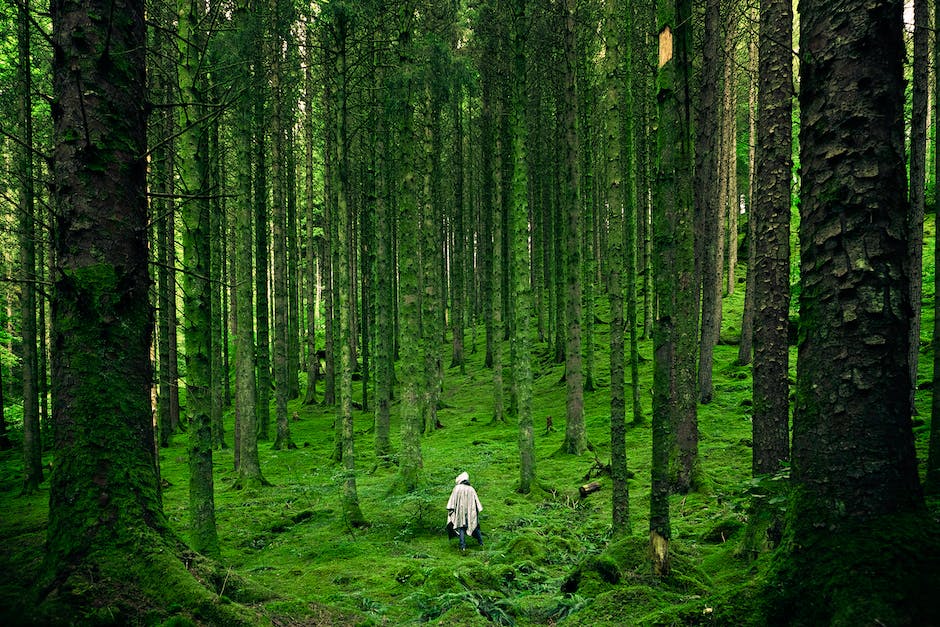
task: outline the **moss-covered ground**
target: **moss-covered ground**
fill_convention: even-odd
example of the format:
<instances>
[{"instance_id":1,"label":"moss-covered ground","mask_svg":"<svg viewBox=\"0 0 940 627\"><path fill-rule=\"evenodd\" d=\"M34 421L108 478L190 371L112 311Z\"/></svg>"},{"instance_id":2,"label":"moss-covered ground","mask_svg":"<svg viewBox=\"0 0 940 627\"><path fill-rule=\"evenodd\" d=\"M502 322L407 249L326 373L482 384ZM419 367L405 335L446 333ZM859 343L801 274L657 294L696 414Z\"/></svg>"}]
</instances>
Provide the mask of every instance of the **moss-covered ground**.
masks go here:
<instances>
[{"instance_id":1,"label":"moss-covered ground","mask_svg":"<svg viewBox=\"0 0 940 627\"><path fill-rule=\"evenodd\" d=\"M548 362L546 346L537 346L534 390L537 472L542 489L528 495L517 494L518 470L517 430L512 418L501 424L491 423L491 373L482 366L483 330L467 334L467 374L446 370L440 418L444 426L422 440L423 466L421 489L408 495L391 494L397 468L381 465L372 452L372 412L355 411L358 494L370 527L357 530L343 521L341 501L343 470L331 461L334 409L291 403L293 450L274 451L269 441L260 443L263 472L272 487L233 489L233 449L215 451L216 505L223 566L230 572L270 592L250 602L259 622L276 625L404 625L424 623L459 625L680 625L752 623L761 600L756 595L770 561L767 556L755 560L739 553L750 495L750 367L735 365L744 286L741 280L734 294L726 298L721 342L715 352L715 400L699 408L700 452L706 482L703 491L671 497L673 573L661 582L651 578L647 550L650 462L651 343L641 342L641 395L648 422L627 432L632 530L611 530L610 476L596 471L595 462L609 463L606 306L598 300L596 391L586 394L585 415L592 451L579 457L558 454L564 431L563 366ZM48 486L29 496L20 495L20 452L0 452L0 623L28 621L27 593L41 562L47 514ZM444 532L445 506L455 476L466 469L482 500L483 549L471 541L463 554ZM172 526L185 538L188 494L186 435L177 435L171 447L161 451L164 508ZM921 381L914 429L923 470L929 427L933 259L926 255ZM154 623L185 624L172 607L152 614ZM589 474L603 487L582 500L577 490ZM226 598L226 579L211 583L221 600ZM393 406L392 436L397 436L397 406ZM232 412L225 417L231 446ZM795 377L795 347L790 374ZM555 430L545 430L550 416Z\"/></svg>"}]
</instances>

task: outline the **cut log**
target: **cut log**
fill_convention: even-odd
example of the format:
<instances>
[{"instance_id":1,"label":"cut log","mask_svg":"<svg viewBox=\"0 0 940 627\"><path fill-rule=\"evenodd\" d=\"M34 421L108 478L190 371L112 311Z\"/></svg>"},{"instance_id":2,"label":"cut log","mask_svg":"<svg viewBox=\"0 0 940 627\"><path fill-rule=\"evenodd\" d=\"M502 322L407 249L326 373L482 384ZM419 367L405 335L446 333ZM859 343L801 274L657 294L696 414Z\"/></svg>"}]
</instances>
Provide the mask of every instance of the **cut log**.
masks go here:
<instances>
[{"instance_id":1,"label":"cut log","mask_svg":"<svg viewBox=\"0 0 940 627\"><path fill-rule=\"evenodd\" d=\"M590 494L597 491L601 490L601 483L594 481L580 486L579 490L581 498L584 498Z\"/></svg>"}]
</instances>

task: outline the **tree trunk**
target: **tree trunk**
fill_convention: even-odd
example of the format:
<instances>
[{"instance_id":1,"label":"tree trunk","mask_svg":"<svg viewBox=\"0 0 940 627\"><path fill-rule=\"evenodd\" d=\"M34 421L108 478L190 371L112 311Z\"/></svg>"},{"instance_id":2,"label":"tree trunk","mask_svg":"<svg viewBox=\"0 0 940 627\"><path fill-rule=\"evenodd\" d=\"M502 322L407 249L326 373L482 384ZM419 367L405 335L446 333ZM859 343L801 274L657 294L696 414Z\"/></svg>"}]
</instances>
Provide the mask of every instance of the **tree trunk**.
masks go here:
<instances>
[{"instance_id":1,"label":"tree trunk","mask_svg":"<svg viewBox=\"0 0 940 627\"><path fill-rule=\"evenodd\" d=\"M23 420L23 494L33 494L44 480L42 468L42 442L39 417L38 366L36 317L36 237L32 150L33 141L32 104L29 1L25 0L18 8L17 29L18 51L18 76L21 88L19 103L19 125L21 144L18 149L19 234L20 246L20 306L22 346Z\"/></svg>"},{"instance_id":2,"label":"tree trunk","mask_svg":"<svg viewBox=\"0 0 940 627\"><path fill-rule=\"evenodd\" d=\"M654 328L653 434L650 533L653 572L658 576L666 576L670 570L669 543L671 532L668 500L671 482L679 492L691 488L696 460L697 429L694 422L695 396L694 358L696 309L693 299L694 262L692 257L691 136L688 94L691 4L689 0L663 0L658 3L660 22L657 86L658 120L657 146L658 156L656 188L658 202L653 217L653 258L658 314ZM675 448L674 469L670 469L671 448Z\"/></svg>"},{"instance_id":3,"label":"tree trunk","mask_svg":"<svg viewBox=\"0 0 940 627\"><path fill-rule=\"evenodd\" d=\"M536 480L536 466L532 409L532 388L531 343L532 293L529 244L530 238L528 199L526 100L526 37L530 23L525 0L517 0L508 8L511 12L510 19L512 85L510 95L510 131L512 146L512 189L510 222L511 228L511 280L514 302L512 332L514 345L512 369L517 411L520 464L520 480L518 491L526 495L531 491Z\"/></svg>"},{"instance_id":4,"label":"tree trunk","mask_svg":"<svg viewBox=\"0 0 940 627\"><path fill-rule=\"evenodd\" d=\"M699 89L700 100L696 131L695 203L696 229L695 239L698 274L701 279L701 326L699 348L699 401L704 404L711 402L713 391L712 377L714 348L717 343L720 328L722 277L719 249L722 225L719 186L719 134L722 128L718 97L721 86L719 55L721 30L720 0L706 0L702 60L702 77Z\"/></svg>"},{"instance_id":5,"label":"tree trunk","mask_svg":"<svg viewBox=\"0 0 940 627\"><path fill-rule=\"evenodd\" d=\"M400 101L403 105L399 121L399 159L402 167L398 203L401 228L398 232L401 334L400 350L401 356L401 448L399 466L400 488L409 493L417 488L422 466L421 439L423 420L420 410L422 382L421 321L421 295L419 287L418 246L417 230L412 226L418 223L417 187L415 167L416 141L414 126L413 84L410 76L401 86ZM415 63L410 20L409 15L405 27L398 33L399 63L402 68L410 68Z\"/></svg>"},{"instance_id":6,"label":"tree trunk","mask_svg":"<svg viewBox=\"0 0 940 627\"><path fill-rule=\"evenodd\" d=\"M775 582L782 600L769 610L798 624L859 624L882 614L897 624L931 624L940 620L936 603L930 597L938 552L936 527L926 515L918 479L908 393L910 377L907 340L911 316L909 250L904 157L903 1L894 0L872 5L861 0L846 0L834 11L831 1L803 0L800 6L801 89L800 152L802 175L800 238L802 285L800 297L801 329L793 426L792 465L793 496L787 510L788 536ZM870 574L869 582L860 588L854 575L861 569ZM866 546L862 554L851 551L849 547Z\"/></svg>"},{"instance_id":7,"label":"tree trunk","mask_svg":"<svg viewBox=\"0 0 940 627\"><path fill-rule=\"evenodd\" d=\"M254 271L256 320L256 424L258 441L270 441L270 407L272 383L270 329L269 274L270 261L269 248L270 226L268 200L269 191L267 173L268 134L271 124L267 111L269 95L270 73L269 62L273 54L272 45L263 34L271 28L269 15L259 6L255 13L256 26L254 34L253 63L257 88L253 90L254 122L254 176L253 186L255 257Z\"/></svg>"},{"instance_id":8,"label":"tree trunk","mask_svg":"<svg viewBox=\"0 0 940 627\"><path fill-rule=\"evenodd\" d=\"M318 284L316 268L318 264L317 247L317 238L315 234L314 192L314 116L309 114L304 117L303 126L304 130L305 212L306 231L305 235L306 313L306 324L305 335L307 356L306 360L307 372L304 405L316 404L316 389L319 376L319 359L316 346L317 312L317 294ZM304 104L307 111L313 111L315 96L315 84L313 80L313 69L315 61L314 50L315 41L313 33L312 17L308 16L305 26Z\"/></svg>"},{"instance_id":9,"label":"tree trunk","mask_svg":"<svg viewBox=\"0 0 940 627\"><path fill-rule=\"evenodd\" d=\"M564 24L563 43L563 113L565 145L565 161L563 179L564 203L567 220L566 233L566 320L567 326L565 360L566 398L566 426L562 452L580 456L588 447L585 429L581 345L581 298L580 205L578 159L576 76L575 0L566 0L559 4Z\"/></svg>"},{"instance_id":10,"label":"tree trunk","mask_svg":"<svg viewBox=\"0 0 940 627\"><path fill-rule=\"evenodd\" d=\"M742 319L737 362L741 366L751 363L752 356L755 297L756 237L756 223L754 215L754 192L756 161L756 133L758 79L758 35L749 28L748 43L748 116L749 124L747 230L747 251L748 255L746 279L744 311ZM759 23L759 9L753 6L749 12L749 19L755 23Z\"/></svg>"},{"instance_id":11,"label":"tree trunk","mask_svg":"<svg viewBox=\"0 0 940 627\"><path fill-rule=\"evenodd\" d=\"M289 121L285 119L282 84L284 80L282 49L283 34L281 25L284 21L283 8L279 0L270 0L269 10L274 21L272 55L270 59L271 93L271 125L272 229L274 324L274 358L273 362L275 401L276 434L273 449L280 450L296 448L291 439L287 405L290 394L289 335L289 294L287 241L288 237L286 197L285 148L286 127Z\"/></svg>"},{"instance_id":12,"label":"tree trunk","mask_svg":"<svg viewBox=\"0 0 940 627\"><path fill-rule=\"evenodd\" d=\"M612 498L612 522L614 533L619 536L628 535L631 528L629 512L629 490L627 480L624 347L624 281L622 274L624 263L624 213L634 210L625 201L628 195L624 188L628 186L630 174L624 166L622 148L630 143L624 141L624 122L629 118L621 108L629 102L629 95L624 95L623 84L629 64L624 62L623 40L619 33L631 22L624 20L623 4L618 0L607 0L604 7L605 69L604 109L605 113L607 184L605 203L608 208L608 261L609 265L607 289L611 312L610 333L610 418Z\"/></svg>"},{"instance_id":13,"label":"tree trunk","mask_svg":"<svg viewBox=\"0 0 940 627\"><path fill-rule=\"evenodd\" d=\"M236 357L235 392L237 478L236 487L255 487L264 483L259 460L256 404L257 400L255 368L254 301L253 294L253 251L254 247L253 226L254 213L251 172L253 159L252 132L253 105L247 89L236 102L236 161L238 186L236 232L235 298L237 323L235 342ZM242 78L246 85L251 81L250 66L253 54L252 22L260 17L250 9L248 0L241 0L236 11Z\"/></svg>"},{"instance_id":14,"label":"tree trunk","mask_svg":"<svg viewBox=\"0 0 940 627\"><path fill-rule=\"evenodd\" d=\"M184 566L181 545L169 530L160 503L150 397L152 314L147 243L145 26L143 2L136 0L56 2L51 5L55 57L53 61L53 114L57 143L54 155L56 226L56 269L52 294L53 385L56 463L51 482L45 563L37 589L48 591L39 615L66 621L88 609L88 595L105 594L120 607L201 607L205 621L217 624L248 624L248 619L231 605L218 605L218 594L203 587L185 568L194 560L191 551ZM102 582L122 581L120 589L101 590ZM145 622L144 616L120 614L125 622Z\"/></svg>"},{"instance_id":15,"label":"tree trunk","mask_svg":"<svg viewBox=\"0 0 940 627\"><path fill-rule=\"evenodd\" d=\"M376 283L375 308L376 334L375 367L376 371L375 436L375 456L387 465L391 453L390 434L390 410L394 370L393 316L395 295L392 288L395 269L395 261L392 251L392 237L394 220L390 188L395 178L389 171L394 168L395 159L389 154L390 132L387 122L389 115L386 73L378 69L376 81L376 90L383 95L377 121L376 137L377 183L376 200Z\"/></svg>"},{"instance_id":16,"label":"tree trunk","mask_svg":"<svg viewBox=\"0 0 940 627\"><path fill-rule=\"evenodd\" d=\"M929 11L928 0L913 0L914 21L912 87L912 105L910 147L910 178L909 195L910 209L909 222L910 234L909 247L911 278L910 284L912 313L909 335L909 362L910 374L909 397L912 414L917 414L914 398L917 387L917 378L920 347L922 285L926 171L929 55Z\"/></svg>"},{"instance_id":17,"label":"tree trunk","mask_svg":"<svg viewBox=\"0 0 940 627\"><path fill-rule=\"evenodd\" d=\"M940 394L935 392L940 389L940 350L935 349L940 345L940 306L935 298L934 305L934 322L932 331L933 361L933 370L931 402L931 421L926 473L924 489L926 493L934 496L940 494ZM940 69L934 69L934 120L940 120L940 100L937 96L940 92ZM940 148L934 141L934 181L940 181L940 158L935 154ZM933 54L935 68L940 67L940 37L935 36ZM940 246L935 243L934 250L934 260L935 268L940 267ZM940 3L934 2L934 25L940 24ZM940 273L934 272L934 294L940 293ZM940 204L935 198L934 207L935 215Z\"/></svg>"},{"instance_id":18,"label":"tree trunk","mask_svg":"<svg viewBox=\"0 0 940 627\"><path fill-rule=\"evenodd\" d=\"M211 393L211 288L209 279L211 268L208 191L207 134L204 121L205 75L201 69L204 35L199 31L202 14L196 0L178 0L178 45L179 54L178 79L183 104L179 109L179 148L182 201L183 239L182 246L186 271L183 280L184 325L186 376L186 405L189 427L189 455L190 469L189 486L190 538L194 550L210 556L218 556L220 551L215 520L214 487L212 468Z\"/></svg>"},{"instance_id":19,"label":"tree trunk","mask_svg":"<svg viewBox=\"0 0 940 627\"><path fill-rule=\"evenodd\" d=\"M779 43L792 41L793 12L790 0L764 0L761 5L758 103L753 205L751 218L760 237L755 239L754 294L752 457L752 475L756 477L775 474L789 458L789 361L788 328L790 296L789 274L790 254L790 183L792 167L792 60L790 47ZM772 548L779 537L780 518L766 510L767 494L762 491L752 499L746 548L758 552Z\"/></svg>"}]
</instances>

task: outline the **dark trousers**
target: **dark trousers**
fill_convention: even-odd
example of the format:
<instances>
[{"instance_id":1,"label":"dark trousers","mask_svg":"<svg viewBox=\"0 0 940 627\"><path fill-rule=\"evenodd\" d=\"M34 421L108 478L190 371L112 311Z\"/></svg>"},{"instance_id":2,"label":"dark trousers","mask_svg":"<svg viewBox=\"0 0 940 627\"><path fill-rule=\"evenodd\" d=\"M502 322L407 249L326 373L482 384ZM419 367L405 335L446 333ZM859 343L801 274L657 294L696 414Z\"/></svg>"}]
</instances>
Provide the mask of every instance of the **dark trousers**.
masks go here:
<instances>
[{"instance_id":1,"label":"dark trousers","mask_svg":"<svg viewBox=\"0 0 940 627\"><path fill-rule=\"evenodd\" d=\"M465 549L466 545L466 537L467 527L461 527L457 529L459 540L459 545L461 549ZM474 530L474 531L471 535L478 540L479 545L483 546L483 540L479 525Z\"/></svg>"}]
</instances>

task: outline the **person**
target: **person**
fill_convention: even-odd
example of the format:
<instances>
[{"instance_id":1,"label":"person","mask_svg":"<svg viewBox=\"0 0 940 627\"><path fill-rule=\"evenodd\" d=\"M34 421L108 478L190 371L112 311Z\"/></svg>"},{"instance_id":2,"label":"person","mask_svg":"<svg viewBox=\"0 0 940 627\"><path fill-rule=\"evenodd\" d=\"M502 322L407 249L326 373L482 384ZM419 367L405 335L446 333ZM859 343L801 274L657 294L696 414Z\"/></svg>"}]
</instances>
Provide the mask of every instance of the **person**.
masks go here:
<instances>
[{"instance_id":1,"label":"person","mask_svg":"<svg viewBox=\"0 0 940 627\"><path fill-rule=\"evenodd\" d=\"M477 539L482 548L483 541L479 523L479 513L482 507L475 489L469 484L469 476L467 472L463 472L455 478L455 484L447 504L448 515L447 520L447 528L449 537L459 536L459 547L461 551L466 551L466 537L468 533Z\"/></svg>"}]
</instances>

